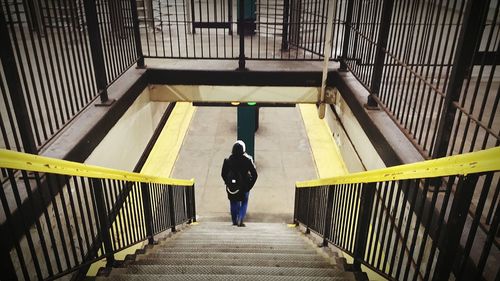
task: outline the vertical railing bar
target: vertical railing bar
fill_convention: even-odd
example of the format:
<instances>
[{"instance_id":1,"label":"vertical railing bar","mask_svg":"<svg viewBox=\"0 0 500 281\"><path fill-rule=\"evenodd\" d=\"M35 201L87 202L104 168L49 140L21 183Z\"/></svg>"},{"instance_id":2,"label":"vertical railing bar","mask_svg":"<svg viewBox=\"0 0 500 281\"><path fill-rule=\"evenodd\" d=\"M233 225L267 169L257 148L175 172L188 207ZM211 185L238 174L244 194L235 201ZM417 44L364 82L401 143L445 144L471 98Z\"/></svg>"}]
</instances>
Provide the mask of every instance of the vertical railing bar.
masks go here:
<instances>
[{"instance_id":1,"label":"vertical railing bar","mask_svg":"<svg viewBox=\"0 0 500 281\"><path fill-rule=\"evenodd\" d=\"M481 190L481 194L475 209L475 214L471 225L469 229L469 233L460 261L458 262L459 266L458 265L459 271L454 275L459 276L464 276L464 272L466 265L467 260L469 257L476 235L477 231L482 215L488 195L490 190L493 177L494 173L492 171L486 175L486 179L484 180L483 189Z\"/></svg>"},{"instance_id":2,"label":"vertical railing bar","mask_svg":"<svg viewBox=\"0 0 500 281\"><path fill-rule=\"evenodd\" d=\"M200 28L200 38L201 54L201 58L205 57L204 56L203 45L203 28ZM203 21L202 6L201 0L199 0L198 4L200 21L201 22Z\"/></svg>"},{"instance_id":3,"label":"vertical railing bar","mask_svg":"<svg viewBox=\"0 0 500 281\"><path fill-rule=\"evenodd\" d=\"M70 260L68 252L66 245L66 240L64 236L63 229L61 221L59 209L57 206L56 197L58 193L53 191L53 188L58 186L59 182L58 175L47 174L48 189L52 203L53 210L54 210L57 227L59 234L61 242L63 252L66 263L67 268L71 268ZM53 245L53 247L57 247L57 245ZM62 189L61 192L62 194Z\"/></svg>"},{"instance_id":4,"label":"vertical railing bar","mask_svg":"<svg viewBox=\"0 0 500 281\"><path fill-rule=\"evenodd\" d=\"M85 256L81 234L79 220L77 220L78 216L77 212L76 211L75 205L72 193L71 186L70 178L68 177L66 180L66 184L68 191L68 195L70 203L70 206L75 223L75 231L80 251L81 259L82 263L84 260L84 256ZM77 183L76 181L76 177L73 176L74 188L74 189L77 193L76 187ZM78 264L78 259L75 259L76 264ZM83 217L81 213L79 217ZM76 248L75 250L75 257L76 255Z\"/></svg>"},{"instance_id":5,"label":"vertical railing bar","mask_svg":"<svg viewBox=\"0 0 500 281\"><path fill-rule=\"evenodd\" d=\"M168 28L170 44L171 57L174 57L173 52L172 31L171 27L170 12L170 7L171 6L167 5L167 16ZM162 22L163 24L163 19ZM163 39L163 34L162 36ZM163 31L161 32L163 33Z\"/></svg>"},{"instance_id":6,"label":"vertical railing bar","mask_svg":"<svg viewBox=\"0 0 500 281\"><path fill-rule=\"evenodd\" d=\"M63 39L65 47L67 62L68 66L66 71L68 71L67 76L71 79L68 79L68 83L72 84L71 86L72 92L69 93L69 100L72 107L72 116L79 112L79 111L83 106L83 100L81 105L78 104L78 100L77 93L81 92L80 86L77 91L77 84L79 87L81 79L77 76L79 75L74 73L77 71L70 65L77 65L80 63L76 63L76 55L74 51L74 44L70 44L74 40L73 36L73 32L66 32L67 27L69 29L70 23L66 27L62 26L63 32ZM63 0L63 4L67 7L67 0ZM73 80L77 80L77 82L70 83ZM71 5L69 10L72 10ZM62 9L60 5L59 8ZM61 10L61 15L63 14Z\"/></svg>"},{"instance_id":7,"label":"vertical railing bar","mask_svg":"<svg viewBox=\"0 0 500 281\"><path fill-rule=\"evenodd\" d=\"M60 54L58 57L60 60L61 64L58 65L63 73L62 76L63 86L65 83L65 90L63 90L63 93L71 93L67 96L63 94L64 100L65 105L68 111L68 116L73 116L76 112L74 106L71 90L69 83L70 79L70 72L68 69L69 58L68 49L69 51L67 44L63 41L67 41L65 32L61 32L61 29L64 30L64 23L61 18L58 22L57 19L58 17L62 18L63 17L60 5L57 8L55 1L51 1L55 19L57 32L56 31L58 46L54 43L54 47L60 49ZM68 63L66 62L68 57ZM63 33L63 35L60 34Z\"/></svg>"},{"instance_id":8,"label":"vertical railing bar","mask_svg":"<svg viewBox=\"0 0 500 281\"><path fill-rule=\"evenodd\" d=\"M196 31L194 26L195 18L195 7L194 0L191 0L191 12L192 28L192 32L193 50L193 57L196 58L196 42L195 37Z\"/></svg>"},{"instance_id":9,"label":"vertical railing bar","mask_svg":"<svg viewBox=\"0 0 500 281\"><path fill-rule=\"evenodd\" d=\"M380 250L377 257L375 251L373 254L372 264L378 269L380 265L379 259L380 260L384 250L382 246L386 228L382 228L382 224L384 213L387 207L385 204L388 193L388 188L390 188L390 182L385 182L381 183L378 192L382 196L374 196L378 201L379 199L380 211L377 216L377 234L376 232L377 241L378 247ZM375 228L372 229L375 231ZM375 261L378 260L378 262Z\"/></svg>"},{"instance_id":10,"label":"vertical railing bar","mask_svg":"<svg viewBox=\"0 0 500 281\"><path fill-rule=\"evenodd\" d=\"M75 191L77 199L79 211L80 216L81 216L84 239L84 240L86 248L81 247L82 253L84 257L85 255L85 249L90 250L89 235L87 229L87 221L85 217L85 213L83 209L82 202L82 197L80 193L80 192L84 187L83 182L84 184L83 177L80 177L80 181L82 184L80 187L75 175L74 179L75 185Z\"/></svg>"},{"instance_id":11,"label":"vertical railing bar","mask_svg":"<svg viewBox=\"0 0 500 281\"><path fill-rule=\"evenodd\" d=\"M121 1L113 0L108 3L108 13L105 12L103 7L103 18L108 20L109 23L111 23L111 32L103 33L104 34L109 35L110 41L113 44L109 46L110 50L109 56L110 64L112 67L112 74L108 79L107 84L109 85L117 76L119 74L124 62L122 60L124 53L124 44L122 38L125 36L123 32L124 27L122 26L123 22L123 17ZM113 30L113 21L117 22L116 23L116 30ZM110 6L115 2L116 7ZM107 25L102 24L103 28Z\"/></svg>"},{"instance_id":12,"label":"vertical railing bar","mask_svg":"<svg viewBox=\"0 0 500 281\"><path fill-rule=\"evenodd\" d=\"M181 56L181 49L180 42L181 38L180 37L179 26L178 11L177 4L177 0L174 1L175 19L177 34L177 40L178 54L180 58ZM187 43L186 46L186 53L188 48L187 47ZM186 27L186 24L183 25Z\"/></svg>"},{"instance_id":13,"label":"vertical railing bar","mask_svg":"<svg viewBox=\"0 0 500 281\"><path fill-rule=\"evenodd\" d=\"M192 199L193 217L193 222L195 222L197 221L196 216L196 196L195 185L193 184L191 188L192 190L192 195L191 193Z\"/></svg>"},{"instance_id":14,"label":"vertical railing bar","mask_svg":"<svg viewBox=\"0 0 500 281\"><path fill-rule=\"evenodd\" d=\"M376 244L378 239L377 232L376 234L377 220L378 220L377 216L379 209L380 202L378 200L380 190L382 183L374 183L373 186L374 189L373 200L374 205L371 211L371 216L367 218L369 227L367 236L367 243L366 248L370 251L364 253L363 259L367 261L371 264L373 263L373 259L375 255ZM366 260L365 258L366 255Z\"/></svg>"},{"instance_id":15,"label":"vertical railing bar","mask_svg":"<svg viewBox=\"0 0 500 281\"><path fill-rule=\"evenodd\" d=\"M34 133L37 135L37 128L32 126L29 116L27 104L23 97L23 90L20 77L16 71L5 71L4 73L12 104L14 109L14 113L16 117L17 125L22 140L24 152L28 153L37 154L37 148ZM0 56L2 65L4 70L9 69L17 69L17 66L14 53L12 47L6 20L4 17L3 13L0 13L0 39ZM12 38L16 40L14 33Z\"/></svg>"},{"instance_id":16,"label":"vertical railing bar","mask_svg":"<svg viewBox=\"0 0 500 281\"><path fill-rule=\"evenodd\" d=\"M475 188L478 178L478 174L471 174L467 176L460 176L456 189L446 225L443 233L447 239L438 240L440 245L439 249L440 251L437 260L433 280L447 280L451 273L455 255L460 245L460 240L464 227Z\"/></svg>"},{"instance_id":17,"label":"vertical railing bar","mask_svg":"<svg viewBox=\"0 0 500 281\"><path fill-rule=\"evenodd\" d=\"M409 252L403 279L408 280L409 271L410 271L413 259L415 248L417 242L418 234L421 224L422 219L424 215L424 210L427 199L427 194L429 187L429 180L424 180L424 186L422 192L420 206L419 210L415 210L414 214L415 214L416 218L414 230L412 240L411 240ZM416 192L420 192L420 184L418 179L416 182ZM414 278L421 273L419 268L415 268Z\"/></svg>"},{"instance_id":18,"label":"vertical railing bar","mask_svg":"<svg viewBox=\"0 0 500 281\"><path fill-rule=\"evenodd\" d=\"M168 191L169 205L170 210L171 226L171 232L176 232L176 228L175 213L175 204L173 196L173 190L171 185L168 185L167 187Z\"/></svg>"},{"instance_id":19,"label":"vertical railing bar","mask_svg":"<svg viewBox=\"0 0 500 281\"><path fill-rule=\"evenodd\" d=\"M83 1L84 5L88 32L90 48L94 71L94 78L96 82L97 89L99 93L101 102L104 103L108 101L107 88L107 75L105 67L105 60L102 47L101 36L101 32L98 25L98 19L96 5L96 0L91 0L87 1Z\"/></svg>"},{"instance_id":20,"label":"vertical railing bar","mask_svg":"<svg viewBox=\"0 0 500 281\"><path fill-rule=\"evenodd\" d=\"M364 260L366 249L366 244L369 230L370 220L375 192L376 185L372 183L362 185L361 195L361 199L359 215L357 225L357 230L355 236L355 244L353 256L354 260L353 267L358 270L360 270L361 261Z\"/></svg>"},{"instance_id":21,"label":"vertical railing bar","mask_svg":"<svg viewBox=\"0 0 500 281\"><path fill-rule=\"evenodd\" d=\"M289 24L289 16L290 4L290 0L283 0L284 4L283 20L282 27L282 41L281 50L284 51L289 51L288 32ZM259 6L259 16L260 14L260 4ZM260 40L260 35L259 38Z\"/></svg>"},{"instance_id":22,"label":"vertical railing bar","mask_svg":"<svg viewBox=\"0 0 500 281\"><path fill-rule=\"evenodd\" d=\"M383 256L379 254L379 258L377 262L377 268L382 265L381 271L385 272L387 263L387 258L390 248L390 246L386 251L384 250L386 239L386 235L389 231L389 237L387 241L387 245L389 245L391 240L390 236L392 233L392 228L389 227L389 217L391 217L391 213L390 211L394 196L395 185L395 181L391 181L388 186L385 187L389 189L389 193L386 207L384 208L386 215L384 223L382 227L384 230L382 234L381 244L380 246L381 252L385 253Z\"/></svg>"},{"instance_id":23,"label":"vertical railing bar","mask_svg":"<svg viewBox=\"0 0 500 281\"><path fill-rule=\"evenodd\" d=\"M11 249L6 248L4 244L0 242L0 246L2 250L0 253L0 258L2 262L0 264L0 268L2 268L2 276L14 281L18 279L12 258L9 252ZM6 223L9 227L9 229L13 230L13 219L5 193L2 181L0 181L0 200L5 215ZM24 260L24 256L21 248L18 241L14 240L13 242L16 253L23 276L25 280L30 280L28 271L25 264ZM11 170L7 170L9 177L13 174ZM7 239L2 239L5 243ZM4 17L1 12L0 16ZM4 233L1 234L4 235Z\"/></svg>"},{"instance_id":24,"label":"vertical railing bar","mask_svg":"<svg viewBox=\"0 0 500 281\"><path fill-rule=\"evenodd\" d=\"M20 134L14 123L14 120L12 112L13 108L10 104L10 100L7 96L8 91L5 86L3 82L3 77L0 77L0 91L2 95L4 102L5 100L8 123L13 132L12 136L14 140L14 143L16 150L20 151L22 150L20 140L19 141ZM9 142L9 138L7 137L7 133L5 128L5 124L2 117L0 123L2 126L2 134L7 149L11 149ZM3 72L3 66L0 66L2 69ZM1 113L0 116L1 119Z\"/></svg>"},{"instance_id":25,"label":"vertical railing bar","mask_svg":"<svg viewBox=\"0 0 500 281\"><path fill-rule=\"evenodd\" d=\"M133 214L135 218L134 221L134 225L135 229L134 234L134 243L144 239L140 232L141 224L140 225L141 218L140 214L141 214L139 210L141 202L142 201L138 200L137 196L139 192L139 188L140 183L136 182L133 182L132 184L131 199L134 203L132 209L133 207Z\"/></svg>"},{"instance_id":26,"label":"vertical railing bar","mask_svg":"<svg viewBox=\"0 0 500 281\"><path fill-rule=\"evenodd\" d=\"M361 197L362 185L361 183L357 183L356 185L355 183L356 197L356 203L355 214L352 219L358 221L359 219L361 208ZM359 226L353 220L353 234L351 238L351 240L349 244L349 250L354 253L355 244L356 242L355 237L355 233L357 233L357 230Z\"/></svg>"},{"instance_id":27,"label":"vertical railing bar","mask_svg":"<svg viewBox=\"0 0 500 281\"><path fill-rule=\"evenodd\" d=\"M170 202L174 202L173 196L170 196L169 190L169 186L159 186L159 187L161 191L159 198L160 209L161 227L161 231L165 230L170 227L171 228L175 219L175 209L172 213L171 205ZM174 216L174 220L172 220L172 216ZM176 206L172 206L173 209Z\"/></svg>"},{"instance_id":28,"label":"vertical railing bar","mask_svg":"<svg viewBox=\"0 0 500 281\"><path fill-rule=\"evenodd\" d=\"M347 226L346 231L347 234L350 239L346 239L346 242L344 246L345 249L348 249L350 243L354 234L352 230L355 222L352 215L355 211L355 207L354 203L355 199L355 195L352 189L352 184L347 184L346 187L348 191L348 211L346 225Z\"/></svg>"},{"instance_id":29,"label":"vertical railing bar","mask_svg":"<svg viewBox=\"0 0 500 281\"><path fill-rule=\"evenodd\" d=\"M481 256L480 256L477 268L477 273L476 278L482 278L482 272L483 272L492 247L494 241L498 235L498 232L500 220L500 208L496 208L495 214L490 228L487 235L487 238L481 251Z\"/></svg>"},{"instance_id":30,"label":"vertical railing bar","mask_svg":"<svg viewBox=\"0 0 500 281\"><path fill-rule=\"evenodd\" d=\"M47 97L47 93L45 89L45 85L40 66L39 59L45 59L45 55L39 55L35 43L35 37L33 32L28 32L31 43L31 50L32 50L36 68L35 70L38 74L38 81L40 84L41 95L45 106L45 112L44 112L38 107L40 120L44 120L41 113L45 113L47 117L48 119L49 134L51 135L54 133L54 129L52 123L50 119L50 111L48 106ZM42 127L45 139L47 139L47 135L44 122L42 122ZM38 92L36 91L37 87L34 87L35 92L34 92L37 103L39 105L40 102L38 98ZM30 64L30 59L27 58L28 64L29 69L31 73L33 72L33 68ZM31 75L31 79L32 83L35 81L34 74L32 74ZM26 47L27 44L24 44L25 48L25 53L28 54ZM26 11L26 4L23 0L23 4Z\"/></svg>"},{"instance_id":31,"label":"vertical railing bar","mask_svg":"<svg viewBox=\"0 0 500 281\"><path fill-rule=\"evenodd\" d=\"M126 237L128 238L128 242L127 245L130 245L134 239L133 240L133 236L132 225L133 225L131 215L131 210L130 208L132 203L130 201L130 193L132 188L130 184L132 183L130 182L121 181L119 182L122 188L121 193L125 197L123 200L123 204L121 208L121 211L123 211L124 215L125 226L124 229L126 233Z\"/></svg>"},{"instance_id":32,"label":"vertical railing bar","mask_svg":"<svg viewBox=\"0 0 500 281\"><path fill-rule=\"evenodd\" d=\"M89 48L91 43L89 42L85 32L86 27L86 18L84 24L80 28L80 32L78 32L80 40L83 44L82 45L82 49L84 54L85 60L85 64L86 76L87 80L86 80L88 87L88 93L87 102L93 99L94 95L93 92L97 87L95 79L93 79L93 71L94 71L91 59L91 52ZM83 5L82 1L78 2L78 9L81 10L82 15L80 16L84 17L85 9Z\"/></svg>"},{"instance_id":33,"label":"vertical railing bar","mask_svg":"<svg viewBox=\"0 0 500 281\"><path fill-rule=\"evenodd\" d=\"M498 199L500 191L500 181L498 181L494 193L493 197L491 202L498 202ZM495 208L495 204L493 204L490 208L486 217L486 224L490 224L491 220L492 220L493 212ZM498 147L498 142L497 145ZM496 205L498 205L497 203ZM498 209L498 206L497 207Z\"/></svg>"},{"instance_id":34,"label":"vertical railing bar","mask_svg":"<svg viewBox=\"0 0 500 281\"><path fill-rule=\"evenodd\" d=\"M406 207L408 204L408 197L409 185L408 180L400 180L398 185L398 189L399 193L398 198L402 192L403 197L401 203L399 215L399 220L398 224L396 224L394 244L393 245L393 251L390 264L389 274L394 277L393 272L396 260L396 255L398 248L398 243L400 239L401 235L402 228L403 224L403 220ZM395 218L397 218L397 210L396 208ZM404 246L402 244L402 249Z\"/></svg>"},{"instance_id":35,"label":"vertical railing bar","mask_svg":"<svg viewBox=\"0 0 500 281\"><path fill-rule=\"evenodd\" d=\"M402 264L406 248L407 247L406 243L408 240L410 229L411 223L413 219L415 204L417 198L418 192L418 180L409 180L408 186L409 186L407 192L409 192L411 196L408 202L410 207L408 213L408 219L407 219L403 237L403 244L400 251L399 260L396 273L396 278L399 278L400 272L401 274ZM408 260L412 258L411 256L408 256Z\"/></svg>"},{"instance_id":36,"label":"vertical railing bar","mask_svg":"<svg viewBox=\"0 0 500 281\"><path fill-rule=\"evenodd\" d=\"M103 253L106 257L106 266L108 267L112 266L115 262L112 243L112 237L109 230L111 228L107 211L104 194L104 187L101 179L92 178L92 188L95 199L96 206L96 210L98 214L100 229L100 234L102 242L104 246L104 251Z\"/></svg>"}]
</instances>

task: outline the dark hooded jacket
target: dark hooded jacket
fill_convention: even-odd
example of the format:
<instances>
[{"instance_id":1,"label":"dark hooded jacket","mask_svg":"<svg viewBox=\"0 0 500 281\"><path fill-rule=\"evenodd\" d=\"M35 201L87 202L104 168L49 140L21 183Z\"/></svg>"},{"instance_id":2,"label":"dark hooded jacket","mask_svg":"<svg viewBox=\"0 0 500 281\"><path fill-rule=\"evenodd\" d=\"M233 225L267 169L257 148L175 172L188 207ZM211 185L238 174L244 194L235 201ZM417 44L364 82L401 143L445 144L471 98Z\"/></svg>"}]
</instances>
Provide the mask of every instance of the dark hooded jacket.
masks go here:
<instances>
[{"instance_id":1,"label":"dark hooded jacket","mask_svg":"<svg viewBox=\"0 0 500 281\"><path fill-rule=\"evenodd\" d=\"M230 169L238 173L242 176L242 185L240 188L241 191L236 194L228 194L228 199L233 200L242 201L245 193L249 191L254 185L257 179L257 172L251 156L245 153L244 145L239 141L233 145L232 153L230 157L225 159L224 162L221 173L221 175L226 185L227 185L229 180L227 176Z\"/></svg>"}]
</instances>

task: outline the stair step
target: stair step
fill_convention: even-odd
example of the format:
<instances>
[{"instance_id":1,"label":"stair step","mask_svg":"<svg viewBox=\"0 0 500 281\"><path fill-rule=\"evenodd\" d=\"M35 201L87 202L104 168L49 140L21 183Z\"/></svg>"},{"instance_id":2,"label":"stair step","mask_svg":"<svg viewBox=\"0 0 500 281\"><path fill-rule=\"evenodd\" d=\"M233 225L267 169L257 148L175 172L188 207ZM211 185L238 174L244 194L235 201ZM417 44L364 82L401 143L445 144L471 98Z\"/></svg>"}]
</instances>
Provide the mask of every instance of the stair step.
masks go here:
<instances>
[{"instance_id":1,"label":"stair step","mask_svg":"<svg viewBox=\"0 0 500 281\"><path fill-rule=\"evenodd\" d=\"M287 248L277 249L272 247L260 248L245 248L209 247L202 248L172 247L163 247L157 249L154 253L163 253L170 252L168 253L181 252L190 252L203 253L207 252L220 253L269 253L292 254L316 254L317 252L311 248L307 249L303 249Z\"/></svg>"},{"instance_id":2,"label":"stair step","mask_svg":"<svg viewBox=\"0 0 500 281\"><path fill-rule=\"evenodd\" d=\"M209 244L199 244L188 242L184 242L180 243L172 241L166 241L161 243L161 247L158 247L158 249L163 248L190 248L195 249L212 248L217 248L248 249L269 249L282 250L291 249L302 250L311 249L310 246L303 244L276 244L272 245L266 244L231 243L221 242L216 242Z\"/></svg>"},{"instance_id":3,"label":"stair step","mask_svg":"<svg viewBox=\"0 0 500 281\"><path fill-rule=\"evenodd\" d=\"M239 259L248 260L252 259L265 260L287 260L291 261L298 260L321 261L325 260L324 258L316 254L281 254L253 253L147 253L141 258L146 258L159 259L163 258L165 259L190 258L211 259L209 258L218 259Z\"/></svg>"},{"instance_id":4,"label":"stair step","mask_svg":"<svg viewBox=\"0 0 500 281\"><path fill-rule=\"evenodd\" d=\"M241 281L321 281L344 280L349 280L342 277L314 277L292 276L275 276L253 275L186 275L182 274L178 275L168 275L170 276L148 274L140 275L131 275L126 274L122 275L115 275L107 277L99 277L95 279L104 281L106 280L113 281L117 280L134 281L161 281L165 280L174 281L232 281L236 280Z\"/></svg>"},{"instance_id":5,"label":"stair step","mask_svg":"<svg viewBox=\"0 0 500 281\"><path fill-rule=\"evenodd\" d=\"M330 268L332 265L325 260L321 261L316 260L314 261L309 260L289 261L284 260L280 261L272 260L255 260L253 259L249 260L235 259L193 258L185 258L167 259L159 258L155 259L151 258L145 259L139 256L137 260L130 263L134 265L194 265L217 266L250 266L273 267L289 267L312 268Z\"/></svg>"},{"instance_id":6,"label":"stair step","mask_svg":"<svg viewBox=\"0 0 500 281\"><path fill-rule=\"evenodd\" d=\"M237 245L252 245L257 247L262 246L286 246L293 247L297 246L304 245L304 241L276 241L272 242L266 241L231 241L209 240L174 240L170 241L165 241L160 244L163 245L188 245L186 244L198 245L224 244L230 247Z\"/></svg>"},{"instance_id":7,"label":"stair step","mask_svg":"<svg viewBox=\"0 0 500 281\"><path fill-rule=\"evenodd\" d=\"M209 266L205 265L179 266L149 265L131 265L124 271L117 271L123 274L151 274L176 275L180 274L193 275L201 274L206 275L257 275L280 276L294 276L317 277L332 277L341 275L343 273L341 270L330 268L313 268L279 267L268 267L246 266Z\"/></svg>"}]
</instances>

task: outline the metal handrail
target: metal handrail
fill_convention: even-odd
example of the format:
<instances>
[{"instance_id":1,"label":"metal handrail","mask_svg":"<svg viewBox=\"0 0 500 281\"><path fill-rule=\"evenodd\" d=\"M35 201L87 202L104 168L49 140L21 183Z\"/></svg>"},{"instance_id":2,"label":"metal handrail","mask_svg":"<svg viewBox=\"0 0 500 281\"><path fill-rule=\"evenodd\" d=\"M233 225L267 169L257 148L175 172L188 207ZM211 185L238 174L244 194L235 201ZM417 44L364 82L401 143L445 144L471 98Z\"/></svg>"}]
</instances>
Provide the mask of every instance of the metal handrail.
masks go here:
<instances>
[{"instance_id":1,"label":"metal handrail","mask_svg":"<svg viewBox=\"0 0 500 281\"><path fill-rule=\"evenodd\" d=\"M295 224L303 224L308 232L313 231L323 237L323 245L333 244L354 258L353 270L360 270L361 263L389 280L447 280L453 273L456 279L471 280L493 280L500 272L493 259L488 258L498 247L495 241L499 231L500 211L496 189L500 180L500 146L481 151L410 164L324 179L296 183L294 218ZM485 220L489 227L483 231L477 229Z\"/></svg>"}]
</instances>

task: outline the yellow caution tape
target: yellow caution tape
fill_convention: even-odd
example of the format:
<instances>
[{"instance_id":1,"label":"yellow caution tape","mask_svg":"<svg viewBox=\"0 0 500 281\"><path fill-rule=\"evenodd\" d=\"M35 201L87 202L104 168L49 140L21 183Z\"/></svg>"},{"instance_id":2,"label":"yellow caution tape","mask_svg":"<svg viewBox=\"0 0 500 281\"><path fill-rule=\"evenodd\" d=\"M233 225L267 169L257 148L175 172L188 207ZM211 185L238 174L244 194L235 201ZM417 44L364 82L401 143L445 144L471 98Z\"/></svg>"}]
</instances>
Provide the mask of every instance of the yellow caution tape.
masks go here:
<instances>
[{"instance_id":1,"label":"yellow caution tape","mask_svg":"<svg viewBox=\"0 0 500 281\"><path fill-rule=\"evenodd\" d=\"M190 186L194 184L194 180L183 180L166 178L130 172L101 167L63 160L46 157L24 153L2 149L0 149L0 168L6 168L46 173L58 174L72 176L77 176L118 180L151 183L185 186Z\"/></svg>"},{"instance_id":2,"label":"yellow caution tape","mask_svg":"<svg viewBox=\"0 0 500 281\"><path fill-rule=\"evenodd\" d=\"M402 165L369 171L350 174L343 176L334 177L300 182L295 185L299 188L343 184L368 183L409 179L439 177L453 175L465 175L475 173L494 171L500 171L500 147L496 147L490 149L447 157L415 163Z\"/></svg>"}]
</instances>

